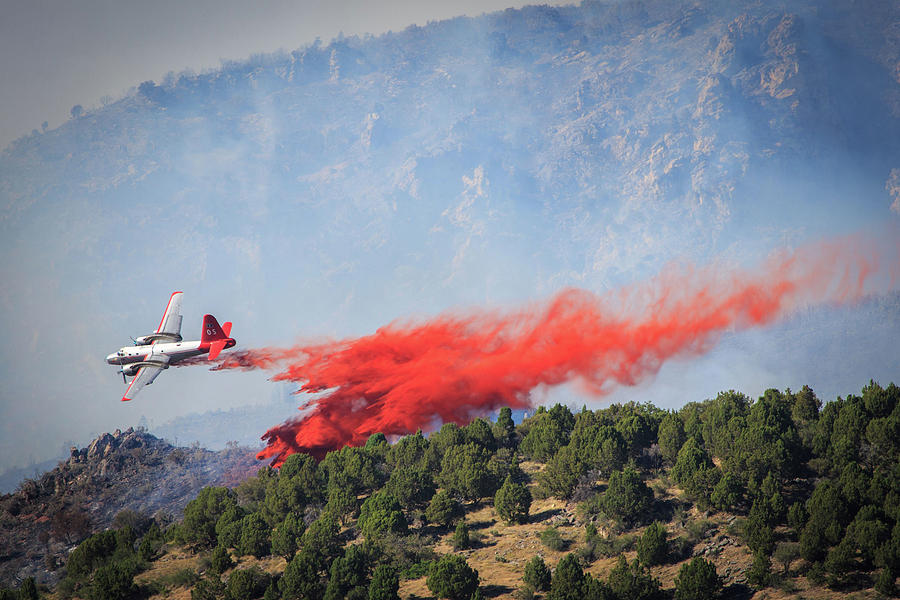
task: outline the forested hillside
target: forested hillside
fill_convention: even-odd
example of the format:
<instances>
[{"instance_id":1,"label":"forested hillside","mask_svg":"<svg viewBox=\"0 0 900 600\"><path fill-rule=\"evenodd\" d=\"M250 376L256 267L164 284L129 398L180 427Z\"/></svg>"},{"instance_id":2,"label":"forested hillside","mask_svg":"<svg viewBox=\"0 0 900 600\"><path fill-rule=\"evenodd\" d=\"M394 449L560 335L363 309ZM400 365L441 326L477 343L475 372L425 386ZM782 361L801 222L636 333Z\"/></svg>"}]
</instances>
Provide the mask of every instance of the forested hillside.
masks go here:
<instances>
[{"instance_id":1,"label":"forested hillside","mask_svg":"<svg viewBox=\"0 0 900 600\"><path fill-rule=\"evenodd\" d=\"M835 597L855 591L860 598L894 594L900 548L900 388L870 383L858 394L822 404L811 389L770 391L754 401L733 390L669 413L648 404L615 405L597 410L542 409L516 426L505 408L494 423L479 418L464 427L449 424L427 437L418 432L390 443L377 433L362 447L346 447L318 461L305 454L293 454L278 471L266 468L233 489L209 486L187 505L182 522L163 527L153 521L95 534L82 542L69 558L56 597L122 598L173 595L200 600L436 597L465 600L490 597L608 599L750 597L757 590L808 597Z\"/></svg>"}]
</instances>

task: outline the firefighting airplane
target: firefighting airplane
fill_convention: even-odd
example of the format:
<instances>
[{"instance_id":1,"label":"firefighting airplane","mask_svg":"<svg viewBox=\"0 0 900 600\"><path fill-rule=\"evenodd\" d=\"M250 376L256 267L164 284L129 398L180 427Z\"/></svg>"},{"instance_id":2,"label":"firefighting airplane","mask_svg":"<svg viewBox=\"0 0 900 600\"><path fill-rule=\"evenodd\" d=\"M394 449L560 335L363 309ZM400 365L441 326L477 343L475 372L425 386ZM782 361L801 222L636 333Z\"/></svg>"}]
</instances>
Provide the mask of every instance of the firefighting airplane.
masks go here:
<instances>
[{"instance_id":1,"label":"firefighting airplane","mask_svg":"<svg viewBox=\"0 0 900 600\"><path fill-rule=\"evenodd\" d=\"M107 363L122 366L118 372L123 375L123 382L127 383L126 376L134 376L121 400L129 401L146 385L150 385L164 369L187 358L208 353L209 360L215 359L223 349L235 346L236 340L230 337L232 322L226 322L220 327L215 317L209 314L204 315L200 341L183 341L180 333L182 321L181 308L183 292L177 290L171 296L159 326L155 332L133 339L134 346L122 348L117 352L106 357Z\"/></svg>"}]
</instances>

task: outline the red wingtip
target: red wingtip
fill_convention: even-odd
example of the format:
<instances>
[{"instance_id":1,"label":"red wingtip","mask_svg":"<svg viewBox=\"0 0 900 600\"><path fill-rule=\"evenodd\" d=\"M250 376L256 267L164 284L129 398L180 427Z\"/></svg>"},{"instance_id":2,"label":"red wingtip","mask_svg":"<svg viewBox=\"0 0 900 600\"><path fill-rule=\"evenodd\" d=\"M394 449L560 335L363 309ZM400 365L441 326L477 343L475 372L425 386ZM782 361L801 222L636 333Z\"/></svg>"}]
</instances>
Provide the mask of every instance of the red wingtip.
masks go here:
<instances>
[{"instance_id":1,"label":"red wingtip","mask_svg":"<svg viewBox=\"0 0 900 600\"><path fill-rule=\"evenodd\" d=\"M125 402L126 401L130 401L130 399L126 397L123 396L121 399L121 401Z\"/></svg>"},{"instance_id":2,"label":"red wingtip","mask_svg":"<svg viewBox=\"0 0 900 600\"><path fill-rule=\"evenodd\" d=\"M223 332L226 337L230 337L230 335L232 327L232 322L226 322L222 324L222 328Z\"/></svg>"}]
</instances>

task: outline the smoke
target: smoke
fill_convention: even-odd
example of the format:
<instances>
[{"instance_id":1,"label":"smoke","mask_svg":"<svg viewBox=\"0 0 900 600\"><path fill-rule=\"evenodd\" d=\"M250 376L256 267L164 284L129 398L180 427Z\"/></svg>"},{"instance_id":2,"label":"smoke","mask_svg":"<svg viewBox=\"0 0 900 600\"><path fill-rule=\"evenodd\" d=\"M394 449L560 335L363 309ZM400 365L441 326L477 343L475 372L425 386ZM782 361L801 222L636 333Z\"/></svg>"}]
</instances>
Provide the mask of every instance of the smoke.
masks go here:
<instances>
[{"instance_id":1,"label":"smoke","mask_svg":"<svg viewBox=\"0 0 900 600\"><path fill-rule=\"evenodd\" d=\"M284 348L264 348L233 353L221 359L214 369L263 369L276 371L273 380L301 383L300 392L316 395L300 409L308 410L303 416L269 429L262 438L269 444L257 456L279 466L288 455L301 451L320 456L331 449L360 444L375 432L398 436L447 422L463 423L503 406L530 408L532 389L575 381L588 393L599 398L619 385L632 385L657 372L665 361L676 356L697 356L710 350L724 332L767 325L803 306L821 303L845 303L858 300L880 280L877 250L858 236L776 253L758 267L746 269L714 264L706 267L670 266L652 280L603 294L566 288L548 300L509 311L470 310L445 313L425 321L396 321L367 336Z\"/></svg>"}]
</instances>

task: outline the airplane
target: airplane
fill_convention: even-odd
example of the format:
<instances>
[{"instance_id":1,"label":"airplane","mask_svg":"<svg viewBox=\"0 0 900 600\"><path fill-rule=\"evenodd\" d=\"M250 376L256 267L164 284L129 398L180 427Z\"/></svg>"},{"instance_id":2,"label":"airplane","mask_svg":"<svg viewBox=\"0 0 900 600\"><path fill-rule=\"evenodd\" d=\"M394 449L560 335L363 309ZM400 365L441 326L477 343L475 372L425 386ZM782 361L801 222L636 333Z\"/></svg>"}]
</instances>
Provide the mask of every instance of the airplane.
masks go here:
<instances>
[{"instance_id":1,"label":"airplane","mask_svg":"<svg viewBox=\"0 0 900 600\"><path fill-rule=\"evenodd\" d=\"M236 340L230 337L232 322L226 322L220 326L214 316L209 314L204 315L200 341L182 341L181 330L182 319L181 308L183 292L177 290L171 296L157 330L147 335L132 339L135 346L122 348L106 357L107 364L121 365L119 372L123 377L123 382L127 383L126 376L134 376L121 400L129 401L146 385L150 385L164 369L187 358L208 353L208 360L215 360L222 350L236 345Z\"/></svg>"}]
</instances>

